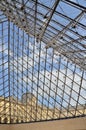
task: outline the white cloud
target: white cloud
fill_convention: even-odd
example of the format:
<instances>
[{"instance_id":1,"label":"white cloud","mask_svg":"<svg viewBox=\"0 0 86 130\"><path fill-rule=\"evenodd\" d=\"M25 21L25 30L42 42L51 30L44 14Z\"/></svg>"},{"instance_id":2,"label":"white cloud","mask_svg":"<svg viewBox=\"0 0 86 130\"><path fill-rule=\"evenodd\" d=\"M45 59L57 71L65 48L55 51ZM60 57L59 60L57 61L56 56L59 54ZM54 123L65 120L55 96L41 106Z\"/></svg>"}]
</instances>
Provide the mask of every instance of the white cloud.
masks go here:
<instances>
[{"instance_id":1,"label":"white cloud","mask_svg":"<svg viewBox=\"0 0 86 130\"><path fill-rule=\"evenodd\" d=\"M43 87L44 89L44 96L47 97L48 97L49 91L51 97L55 97L56 91L56 86L58 86L57 89L57 95L59 94L62 98L62 95L64 87L65 87L65 93L66 93L70 96L71 88L72 87L73 87L72 94L73 98L76 100L75 102L72 98L71 101L71 105L76 105L77 98L78 96L79 95L75 93L75 90L78 94L79 93L80 84L81 82L81 78L80 76L76 74L74 76L74 80L72 85L73 76L73 72L72 71L68 69L67 72L66 79L66 83L65 80L65 71L67 70L63 69L60 71L62 72L58 72L58 70L54 68L55 69L51 72L53 73L48 72L48 71L43 69L43 70L38 73L38 72L33 74L35 75L32 76L32 73L29 72L26 76L24 74L23 78L24 82L29 83L28 88L31 88L32 86L32 82L33 84L33 88L36 90L33 90L34 95L38 94L34 91L37 91L38 84L40 87L38 89L38 93L43 94ZM33 59L31 57L33 56L28 57L30 56L24 56L17 59L19 63L17 63L16 59L15 61L14 59L14 65L17 66L17 64L19 65L19 69L18 71L21 73L23 69L23 72L28 69L30 69L29 70L33 67ZM34 59L37 63L36 64L38 64L39 52L39 48L38 50L36 46L35 48ZM83 86L85 89L86 82L83 78L82 84L82 88ZM41 53L41 57L43 57L44 58L43 60L45 61L45 52L43 52L44 50ZM69 99L69 97L65 94L64 97L64 98L67 102ZM80 103L84 103L84 101L82 101L82 97L79 101ZM33 46L31 44L29 48L33 50ZM59 58L58 57L58 55L56 56L55 54L54 58ZM20 78L18 78L21 83L22 79ZM29 64L28 63L28 68L27 67L27 60ZM55 59L52 61L56 62L56 60ZM17 67L16 69L15 67L15 71L17 71ZM83 94L84 92L81 93L83 97ZM33 55L32 53L31 55ZM23 63L22 61L23 59ZM35 65L35 61L34 64ZM59 75L57 74L59 73ZM39 79L38 78L39 75ZM58 79L58 83L57 81ZM57 100L59 100L58 98Z\"/></svg>"},{"instance_id":2,"label":"white cloud","mask_svg":"<svg viewBox=\"0 0 86 130\"><path fill-rule=\"evenodd\" d=\"M44 88L46 98L48 93L49 95L49 89L54 90L50 92L50 94L53 98L55 95L56 88L57 82L57 78L55 76L57 76L58 72L58 70L56 73L55 69L52 73L54 74L52 75L56 75L51 77L53 78L51 79L52 81L50 82L51 73L47 71L46 71L44 76L44 72L41 72L39 75L39 84L40 88L39 86L38 93L40 93L42 96L43 90L43 86ZM74 81L75 81L73 84L73 89L74 91L72 91L72 95L73 97L76 101L75 102L72 98L71 101L71 105L76 105L77 97L78 99L78 95L77 93L75 96L75 91L78 93L79 93L79 89L80 85L75 83L76 82L78 81L78 83L80 79L79 75L78 77L76 73L75 76L76 77ZM57 95L59 94L61 97L63 92L62 90L64 89L64 78L63 73L62 75L59 71L59 79L60 79L58 83L59 88L57 90ZM72 86L71 83L73 81L68 78L66 78L65 92L69 95L70 95L70 91ZM37 80L38 76L36 75L33 76L33 81L36 83L37 83ZM37 86L35 83L33 87L34 87L34 89L38 90L37 89L36 89L37 87ZM65 100L69 101L68 100L68 97L64 96ZM86 82L84 79L83 81L83 85L86 84ZM82 97L79 102L80 103L82 103L82 99L81 101ZM27 82L27 77L25 77L24 78ZM83 97L83 93L86 91L83 91L82 94ZM61 79L63 82L63 83L60 81ZM33 90L34 94L36 94L35 91L34 92ZM50 85L51 83L51 87L50 89ZM84 99L83 104L85 101ZM44 81L44 79L45 80L45 84ZM43 83L41 82L42 80L43 82ZM31 82L30 79L29 81ZM45 75L45 79L44 78Z\"/></svg>"},{"instance_id":3,"label":"white cloud","mask_svg":"<svg viewBox=\"0 0 86 130\"><path fill-rule=\"evenodd\" d=\"M19 70L21 74L22 71L26 71L24 70L28 69L33 66L33 61L30 57L26 56L22 57L17 58L19 59L14 60L14 62L15 72L17 70L17 66L19 66ZM27 65L27 61L28 63L28 68ZM23 62L23 66L22 64ZM11 60L11 62L12 62L12 61ZM15 66L16 66L16 67L15 68Z\"/></svg>"}]
</instances>

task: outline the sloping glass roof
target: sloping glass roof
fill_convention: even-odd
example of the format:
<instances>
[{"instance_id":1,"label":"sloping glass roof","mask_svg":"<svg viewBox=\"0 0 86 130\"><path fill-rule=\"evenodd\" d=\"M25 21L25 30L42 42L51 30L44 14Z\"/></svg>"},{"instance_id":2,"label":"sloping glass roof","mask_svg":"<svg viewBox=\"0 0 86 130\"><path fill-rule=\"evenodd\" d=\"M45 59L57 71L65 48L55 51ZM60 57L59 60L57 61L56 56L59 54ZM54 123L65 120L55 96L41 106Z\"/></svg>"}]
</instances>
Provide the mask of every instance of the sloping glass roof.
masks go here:
<instances>
[{"instance_id":1,"label":"sloping glass roof","mask_svg":"<svg viewBox=\"0 0 86 130\"><path fill-rule=\"evenodd\" d=\"M81 116L86 116L86 1L84 0L1 0L0 3L0 65L0 123L10 123L31 122L49 120L60 119L65 118L63 119Z\"/></svg>"}]
</instances>

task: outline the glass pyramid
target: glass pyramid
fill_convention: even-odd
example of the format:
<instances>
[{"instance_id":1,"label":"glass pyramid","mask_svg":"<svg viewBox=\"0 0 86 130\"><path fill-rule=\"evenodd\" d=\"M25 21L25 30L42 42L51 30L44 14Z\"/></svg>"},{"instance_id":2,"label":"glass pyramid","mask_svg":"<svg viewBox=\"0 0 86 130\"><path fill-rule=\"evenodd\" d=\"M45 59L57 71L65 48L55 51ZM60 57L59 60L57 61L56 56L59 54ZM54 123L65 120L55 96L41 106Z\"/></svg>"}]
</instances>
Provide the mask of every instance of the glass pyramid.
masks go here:
<instances>
[{"instance_id":1,"label":"glass pyramid","mask_svg":"<svg viewBox=\"0 0 86 130\"><path fill-rule=\"evenodd\" d=\"M86 8L86 4L85 0L69 0L36 0L1 0L0 3L0 65L0 123L19 123L30 122L45 121L61 119L73 118L77 117L86 116Z\"/></svg>"}]
</instances>

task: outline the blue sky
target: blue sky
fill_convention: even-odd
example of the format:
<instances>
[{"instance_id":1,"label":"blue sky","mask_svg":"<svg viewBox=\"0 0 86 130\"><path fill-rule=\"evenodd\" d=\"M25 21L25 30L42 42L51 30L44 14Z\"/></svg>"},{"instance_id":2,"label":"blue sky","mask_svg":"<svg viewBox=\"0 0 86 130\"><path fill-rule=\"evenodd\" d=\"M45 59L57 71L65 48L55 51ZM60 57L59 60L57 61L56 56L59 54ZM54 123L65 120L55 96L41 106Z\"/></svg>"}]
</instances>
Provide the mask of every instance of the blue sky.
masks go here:
<instances>
[{"instance_id":1,"label":"blue sky","mask_svg":"<svg viewBox=\"0 0 86 130\"><path fill-rule=\"evenodd\" d=\"M77 65L75 76L76 77L72 84L73 77L73 73L75 66L73 63L69 62L68 65L67 76L71 77L67 77L66 80L66 86L64 80L67 62L67 60L64 56L61 60L60 72L59 72L58 71L60 58L59 57L59 53L56 54L58 55L54 55L53 62L53 67L52 64L52 57L51 59L53 49L51 48L47 49L47 58L46 55L46 46L45 44L41 42L41 52L39 55L40 49L40 42L39 44L35 42L35 47L34 44L34 38L29 36L29 43L28 40L28 35L20 29L19 30L19 35L18 33L18 29L14 24L14 34L13 31L13 23L10 23L11 30L10 31L10 64L11 62L10 71L10 75L11 95L13 95L17 96L17 85L18 87L18 94L19 92L18 98L21 99L22 94L26 92L26 90L30 91L31 92L36 96L37 92L37 88L38 90L39 97L38 95L39 104L42 100L43 92L43 86L44 88L44 105L48 106L48 100L50 100L50 108L51 106L52 108L55 101L54 99L56 95L56 98L58 107L60 107L59 103L61 103L64 86L65 85L65 89L64 100L63 105L65 108L68 104L66 103L69 102L69 98L71 87L73 86L71 102L71 105L75 106L78 98L79 88L81 82L82 70ZM5 36L6 35L3 40L3 42L0 38L0 57L7 55L5 59L4 57L4 61L5 63L8 59L8 51L6 50L5 49L8 49L8 42L7 44L8 38L8 34L7 36L8 31L7 26L7 22L3 23L5 31L3 32ZM67 4L60 3L60 6L57 7L58 11L62 11L60 12L66 14L71 18L73 18L80 13L80 10L74 10L71 6L71 8L66 5ZM86 100L86 72L85 72L81 87L82 85L81 93L80 91L81 96L79 100L79 104L77 105L84 104L85 104ZM3 84L0 88L0 95L4 95L7 96L9 95L8 89L9 91L8 81L4 84L8 87L5 88L5 92L2 90L3 86ZM65 20L58 16L54 15L53 18L54 19L58 21L64 25L68 25L68 21ZM6 68L8 68L8 66L7 62L3 68L2 63L2 59L0 62L0 77L2 77L2 70ZM76 28L78 32L85 36L86 34L86 30L84 31L79 28ZM86 18L84 17L81 21L82 24L86 23ZM2 54L2 41L4 45L4 52ZM68 34L72 37L74 38L70 32L65 32ZM56 86L58 87L58 91L57 92L55 96ZM0 79L0 84L3 83L3 78ZM4 75L8 74L8 69L7 69ZM8 76L5 77L4 80L8 80ZM2 38L2 31L0 31L0 35ZM39 66L39 61L40 63L40 70L38 70ZM49 1L50 0L46 1L46 6ZM32 72L34 69L34 73L32 77ZM40 0L40 2L45 2L42 0ZM59 30L62 28L57 27L56 26ZM33 91L31 90L33 84ZM15 88L15 90L13 93L13 88ZM0 29L2 28L0 23ZM58 77L59 78L58 83L57 81ZM82 5L85 1L83 0ZM24 42L23 39L23 34L24 36ZM29 65L27 66L27 61ZM50 82L50 78L51 80L53 82ZM67 13L66 9L67 10L69 11ZM14 36L14 41L13 38L13 34ZM40 81L38 78L39 75ZM15 82L15 85L12 83ZM13 49L13 45L14 43L14 47ZM23 55L22 57L22 53L23 51ZM40 54L40 58L39 60L39 56ZM14 60L13 62L13 58L14 56ZM15 69L14 71L11 69ZM49 98L49 94L50 92L50 96ZM18 63L16 61L17 59ZM59 76L58 76L58 72L59 74ZM34 49L34 54L33 52ZM34 63L33 61L34 58ZM28 69L28 74L27 72ZM13 78L14 75L14 80ZM23 77L23 82L22 80ZM77 93L74 92L76 91ZM85 97L85 98L81 98L84 97Z\"/></svg>"},{"instance_id":2,"label":"blue sky","mask_svg":"<svg viewBox=\"0 0 86 130\"><path fill-rule=\"evenodd\" d=\"M34 88L33 93L36 94L37 88L37 81L40 87L41 85L41 88L39 87L38 91L40 95L41 96L38 96L40 102L39 103L42 101L42 95L41 95L43 91L43 85L44 79L45 81L44 86L45 90L45 94L44 92L45 97L47 100L44 99L44 105L47 105L49 99L51 104L52 101L53 105L55 101L54 100L53 95L55 98L55 92L54 94L53 90L56 89L56 84L53 80L57 80L57 75L56 71L58 72L59 63L58 65L59 60L59 56L55 56L54 55L55 59L53 59L53 68L52 68L51 63L52 63L52 59L50 55L51 55L52 51L52 49L48 49L47 51L48 53L46 61L45 58L45 53L46 49L43 49L43 51L41 51L41 55L39 56L43 59L40 59L40 72L39 76L41 79L41 81L39 81L37 80L38 74L39 58L38 59L39 51L37 43L36 45L37 47L35 48L34 61L34 74L33 78L31 72L32 74L33 63L32 65L33 59L33 53L30 53L30 51L33 50L33 46L30 41L29 46L29 47L32 50L29 50L28 51L27 42L24 42L24 45L25 43L27 49L23 48L23 51L25 55L23 57L23 62L24 64L22 68L22 60L20 51L16 49L15 48L14 53L12 52L13 50L11 49L10 61L13 65L12 61L13 62L11 58L14 54L15 56L14 58L16 59L16 53L18 53L18 63L20 64L19 67L18 71L16 70L17 64L18 66L17 61L16 63L14 59L15 71L14 70L15 75L15 79L14 80L11 76L11 93L12 91L11 95L13 95L17 96L16 88L18 84L19 87L18 92L19 90L19 94L18 98L21 99L22 94L26 92L27 81L29 86L27 87L29 92L33 91L31 89L32 84ZM65 70L65 66L67 63L68 62L64 61L64 57L62 60L61 58L61 63L64 64L60 66L61 73L60 71L59 76L59 82L58 86L61 88L58 88L59 95L59 97L57 93L57 98L58 106L61 101L62 88L60 87L64 84L64 80L62 79L62 75L64 78ZM71 91L70 90L71 88L70 84L72 80L73 76L74 66L73 64L69 63L69 66L68 75L72 76L71 77L71 79L68 78L66 82L66 91ZM76 74L76 80L74 82L79 79L79 81L81 80L81 76L79 68L77 67L76 71L79 75ZM46 92L49 93L49 91L48 87L51 84L52 88L51 87L50 93L52 98L48 97L48 94L47 95ZM6 82L6 84L8 87L6 87L5 92L6 93L5 96L8 96L8 92L7 92L9 88L8 84L8 82ZM27 59L30 61L28 71L29 69L29 73L27 73L27 63L26 65ZM51 67L52 69L52 85L50 81L50 76L49 78L51 71ZM8 53L4 51L4 53L2 54L6 55L7 58L5 58L6 62L8 59ZM85 80L83 80L83 87L85 87L86 80L86 76L84 76ZM86 94L85 88L83 89L82 90L81 95ZM78 91L79 84L75 84L76 87L77 85L77 89L74 88L74 90ZM67 93L64 97L65 100L68 101L68 98ZM21 70L23 69L23 77L24 81L22 82L22 74ZM10 66L10 72L13 77L13 72ZM77 101L77 99L78 95L73 94L73 97L75 97ZM71 104L74 105L77 103L72 99L73 100ZM82 101L82 104L85 103L85 100L80 100L80 104ZM19 81L18 83L16 82L17 78L17 74L19 75L18 79ZM5 64L4 68L8 68L8 64ZM67 105L67 102L64 101L63 106ZM20 48L18 49L22 48L22 46L21 42L19 44ZM22 87L20 90L20 88L22 85L23 82L23 86L25 86L22 90ZM14 49L17 45L17 43L15 39L15 44L16 42ZM4 94L3 90L0 93L2 95ZM15 85L13 87L13 81L15 81ZM1 78L0 83L4 82L3 81ZM13 94L13 88L15 88L16 92L15 90ZM5 74L8 73L8 70L6 70ZM34 83L33 84L32 82L32 77L34 81ZM31 77L28 80L27 76ZM45 66L45 60L46 62L46 69ZM45 80L44 78L44 72L45 73ZM0 73L0 77L2 74L3 73ZM6 77L5 80L9 78L7 77ZM0 68L1 72L2 70L2 68ZM67 85L68 86L69 86L69 90L68 89ZM45 45L41 46L44 47L44 46ZM2 55L1 52L0 55ZM54 106L52 105L51 105L52 107ZM20 32L21 34L21 29ZM16 38L16 33L15 36ZM11 43L12 45L12 40ZM26 35L25 33L24 35ZM19 40L21 41L23 40ZM28 56L27 54L28 52ZM2 87L3 88L3 84Z\"/></svg>"}]
</instances>

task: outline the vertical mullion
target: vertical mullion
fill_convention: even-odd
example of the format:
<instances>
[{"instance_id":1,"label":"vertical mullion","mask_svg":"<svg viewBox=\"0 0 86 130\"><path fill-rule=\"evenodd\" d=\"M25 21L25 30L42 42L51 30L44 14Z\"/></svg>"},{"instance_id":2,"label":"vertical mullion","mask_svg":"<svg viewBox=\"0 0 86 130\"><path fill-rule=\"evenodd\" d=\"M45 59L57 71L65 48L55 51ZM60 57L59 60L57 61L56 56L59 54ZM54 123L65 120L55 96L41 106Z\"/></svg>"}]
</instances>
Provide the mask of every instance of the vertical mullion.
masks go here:
<instances>
[{"instance_id":1,"label":"vertical mullion","mask_svg":"<svg viewBox=\"0 0 86 130\"><path fill-rule=\"evenodd\" d=\"M12 27L13 31L12 30L13 34L12 36L13 40L12 46L13 56L13 60L12 58L13 62L12 60L13 64L13 65L11 65L13 68L12 72L13 70L12 74L13 78L13 95L15 99L14 90L15 90L14 83L14 76L15 78L14 74L14 23ZM15 102L13 106L17 105L15 104ZM13 118L14 118L14 117L13 116Z\"/></svg>"},{"instance_id":2,"label":"vertical mullion","mask_svg":"<svg viewBox=\"0 0 86 130\"><path fill-rule=\"evenodd\" d=\"M4 81L4 56L3 55L4 51L3 44L4 46L3 41L4 36L3 35L4 35L3 32L3 24L2 22L2 72L3 84L3 89L4 101L4 119L6 117L6 113L5 100L5 94ZM4 123L6 123L5 121Z\"/></svg>"},{"instance_id":3,"label":"vertical mullion","mask_svg":"<svg viewBox=\"0 0 86 130\"><path fill-rule=\"evenodd\" d=\"M61 62L61 55L59 55L59 59L58 63L59 61L58 65L59 63L58 74L58 79L59 77L60 68ZM61 111L59 109L59 116L58 114L59 118L58 116L59 120L60 118ZM57 87L57 91L58 93L58 89L60 87L57 86L58 88ZM59 104L61 105L60 102ZM58 85L60 84L56 84ZM59 82L59 79L58 80Z\"/></svg>"},{"instance_id":4,"label":"vertical mullion","mask_svg":"<svg viewBox=\"0 0 86 130\"><path fill-rule=\"evenodd\" d=\"M25 79L27 79L26 84L26 94L27 94L28 90L28 78ZM27 71L26 76L28 76L28 55L26 61L27 67ZM26 117L26 123L27 121L27 109L28 111L27 106L27 97L26 99L26 115L25 119ZM27 46L25 46L25 47L27 51ZM28 41L27 40L27 42L28 42ZM27 43L27 45L28 45L28 44ZM26 95L26 96L27 96L27 95Z\"/></svg>"},{"instance_id":5,"label":"vertical mullion","mask_svg":"<svg viewBox=\"0 0 86 130\"><path fill-rule=\"evenodd\" d=\"M8 21L8 78L9 90L9 109L10 121L9 121L11 124L11 99L10 98L11 94L10 90L11 92L10 87L10 21Z\"/></svg>"},{"instance_id":6,"label":"vertical mullion","mask_svg":"<svg viewBox=\"0 0 86 130\"><path fill-rule=\"evenodd\" d=\"M58 62L58 69L57 78L57 82L55 95L55 102L54 106L56 106L56 103L58 103L56 98L57 98L58 85L59 78L59 74L60 64L60 59ZM55 114L54 112L53 117ZM58 115L57 115L58 117L60 116ZM57 107L57 109L58 109L58 108Z\"/></svg>"},{"instance_id":7,"label":"vertical mullion","mask_svg":"<svg viewBox=\"0 0 86 130\"><path fill-rule=\"evenodd\" d=\"M23 55L24 54L23 51L24 51L24 31L23 31L23 39L22 39L22 72L21 73L22 73L22 96L24 94L24 86L23 86L23 76L25 76L23 75L23 60L24 60L24 55ZM24 121L25 115L23 115L23 121ZM26 104L26 99L25 99L25 104ZM25 114L25 111L24 111L24 114ZM27 97L26 97L27 98Z\"/></svg>"},{"instance_id":8,"label":"vertical mullion","mask_svg":"<svg viewBox=\"0 0 86 130\"><path fill-rule=\"evenodd\" d=\"M19 113L18 113L18 56L17 55L19 55L17 54L18 52L16 52L16 28L17 28L14 24L14 27L15 29L14 30L15 30L15 33L14 33L15 35L14 35L14 38L15 38L14 51L15 52L15 55L14 55L16 60L16 56L17 56L17 65L16 65L16 68L17 70L16 70L17 74L15 78L16 81L15 81L15 84L17 84L17 85L15 86L17 89L16 89L17 103L16 102L17 112L16 113L17 113L17 115L19 115ZM17 119L16 121L17 123L19 122L19 119L18 116L16 117ZM17 50L18 51L18 49ZM15 76L15 75L14 76ZM17 83L16 82L17 82Z\"/></svg>"},{"instance_id":9,"label":"vertical mullion","mask_svg":"<svg viewBox=\"0 0 86 130\"><path fill-rule=\"evenodd\" d=\"M78 104L80 95L82 84L83 77L84 73L84 69L82 72L81 81L79 89L78 98L77 99L75 111L75 117L77 113Z\"/></svg>"},{"instance_id":10,"label":"vertical mullion","mask_svg":"<svg viewBox=\"0 0 86 130\"><path fill-rule=\"evenodd\" d=\"M18 37L17 42L18 44L15 44L17 49L17 53L16 51L17 55L16 54L17 58L17 114L19 114L18 106L19 102L19 79L18 81L19 77L19 68L18 70L19 66L19 59L18 61L19 51L19 28L17 28L17 39ZM17 119L19 123L19 119L17 117Z\"/></svg>"},{"instance_id":11,"label":"vertical mullion","mask_svg":"<svg viewBox=\"0 0 86 130\"><path fill-rule=\"evenodd\" d=\"M26 89L26 94L28 91L28 78L29 80L28 76L29 72L28 71L29 66L28 65L28 53L27 55L27 76L26 74L27 78L27 82ZM28 122L28 117L30 119L28 116L28 108L27 101L27 97L26 100L26 122ZM27 43L28 47L27 45L27 51L29 47L29 41L30 43L29 39L29 35L28 37L28 41L27 39L28 45ZM28 50L27 52L29 52ZM30 115L29 114L29 116L30 116Z\"/></svg>"},{"instance_id":12,"label":"vertical mullion","mask_svg":"<svg viewBox=\"0 0 86 130\"><path fill-rule=\"evenodd\" d=\"M32 80L31 93L31 99L33 98L32 95L33 97L33 93L34 87L33 89L34 81L33 83L34 75L34 62L35 56L34 58L35 46L35 38L34 36L34 40L33 51L33 59L32 72ZM32 118L34 121L33 112L33 104L31 100L31 120L32 122Z\"/></svg>"},{"instance_id":13,"label":"vertical mullion","mask_svg":"<svg viewBox=\"0 0 86 130\"><path fill-rule=\"evenodd\" d=\"M45 58L44 71L44 79L43 86L42 95L42 99L41 104L42 102L41 113L41 119L42 121L43 113L42 115L43 111L44 103L43 105L44 96L44 92L45 80L46 69L46 65L47 55L47 48L45 54Z\"/></svg>"},{"instance_id":14,"label":"vertical mullion","mask_svg":"<svg viewBox=\"0 0 86 130\"><path fill-rule=\"evenodd\" d=\"M41 49L41 41L39 44L39 55L38 68L38 72L37 85L37 96L36 109L36 120L37 122L37 118L38 108L38 89L40 80L39 82L40 78L39 79L40 68L40 61Z\"/></svg>"},{"instance_id":15,"label":"vertical mullion","mask_svg":"<svg viewBox=\"0 0 86 130\"><path fill-rule=\"evenodd\" d=\"M51 59L52 57L51 66L50 78L50 82L49 86L50 84L49 89L48 101L47 108L48 108L47 111L46 120L49 115L48 114L49 104L51 104L51 101L49 101L51 97L52 99L50 92L52 87L51 84L52 80L51 82L52 78L52 74L53 68L53 60L54 50L53 48Z\"/></svg>"},{"instance_id":16,"label":"vertical mullion","mask_svg":"<svg viewBox=\"0 0 86 130\"><path fill-rule=\"evenodd\" d=\"M63 88L64 86L62 96L61 106L61 110L60 110L62 114L62 110L63 104L62 106L64 99L65 87L66 83L65 85L66 81L67 69L68 65L68 61L67 60L66 67L64 80L64 84ZM60 117L61 119L61 114ZM66 110L66 109L65 108L65 110Z\"/></svg>"},{"instance_id":17,"label":"vertical mullion","mask_svg":"<svg viewBox=\"0 0 86 130\"><path fill-rule=\"evenodd\" d=\"M72 93L74 80L75 76L76 66L76 64L73 72L73 79L72 80L70 93L69 102L67 111L67 115L68 117L69 109L71 108L69 108L71 104L70 104Z\"/></svg>"}]
</instances>

